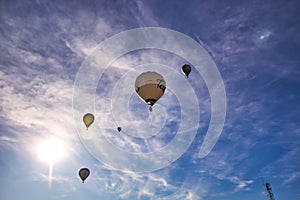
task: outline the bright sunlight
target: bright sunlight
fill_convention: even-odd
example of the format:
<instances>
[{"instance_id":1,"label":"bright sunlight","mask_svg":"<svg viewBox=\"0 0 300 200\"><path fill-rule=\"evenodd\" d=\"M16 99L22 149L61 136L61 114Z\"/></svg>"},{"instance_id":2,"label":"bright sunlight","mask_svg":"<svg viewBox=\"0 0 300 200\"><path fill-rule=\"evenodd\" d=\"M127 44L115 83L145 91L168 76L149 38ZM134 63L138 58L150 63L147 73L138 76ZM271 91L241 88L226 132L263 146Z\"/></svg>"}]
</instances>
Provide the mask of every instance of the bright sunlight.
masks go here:
<instances>
[{"instance_id":1,"label":"bright sunlight","mask_svg":"<svg viewBox=\"0 0 300 200\"><path fill-rule=\"evenodd\" d=\"M48 164L49 164L49 173L48 177L49 189L51 186L53 170L53 164L63 158L66 152L66 147L64 143L60 140L56 139L49 139L44 141L39 145L38 150L38 155L40 159Z\"/></svg>"},{"instance_id":2,"label":"bright sunlight","mask_svg":"<svg viewBox=\"0 0 300 200\"><path fill-rule=\"evenodd\" d=\"M40 144L38 152L38 155L41 160L46 162L54 164L53 163L59 160L64 156L65 152L65 147L64 143L60 140L56 139L48 139Z\"/></svg>"}]
</instances>

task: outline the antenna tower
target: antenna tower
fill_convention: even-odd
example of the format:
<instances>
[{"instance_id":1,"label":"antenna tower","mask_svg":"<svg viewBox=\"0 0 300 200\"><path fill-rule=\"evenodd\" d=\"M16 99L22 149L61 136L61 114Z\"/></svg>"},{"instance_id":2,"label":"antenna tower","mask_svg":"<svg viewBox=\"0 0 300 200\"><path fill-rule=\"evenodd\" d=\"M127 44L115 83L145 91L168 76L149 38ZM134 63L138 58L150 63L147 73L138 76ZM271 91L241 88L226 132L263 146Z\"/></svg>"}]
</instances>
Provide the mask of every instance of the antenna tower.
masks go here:
<instances>
[{"instance_id":1,"label":"antenna tower","mask_svg":"<svg viewBox=\"0 0 300 200\"><path fill-rule=\"evenodd\" d=\"M274 195L272 191L271 184L269 183L265 183L265 187L268 194L269 200L275 200L275 199Z\"/></svg>"}]
</instances>

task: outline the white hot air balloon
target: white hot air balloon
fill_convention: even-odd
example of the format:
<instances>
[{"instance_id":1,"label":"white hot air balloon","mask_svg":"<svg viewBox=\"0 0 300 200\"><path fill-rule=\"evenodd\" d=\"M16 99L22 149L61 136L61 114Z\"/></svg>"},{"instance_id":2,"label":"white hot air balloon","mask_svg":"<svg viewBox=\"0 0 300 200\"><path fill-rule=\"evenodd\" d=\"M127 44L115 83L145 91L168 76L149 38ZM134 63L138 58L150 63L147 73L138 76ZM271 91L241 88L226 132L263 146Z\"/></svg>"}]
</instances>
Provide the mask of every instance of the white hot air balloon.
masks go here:
<instances>
[{"instance_id":1,"label":"white hot air balloon","mask_svg":"<svg viewBox=\"0 0 300 200\"><path fill-rule=\"evenodd\" d=\"M158 73L149 71L141 74L136 78L135 85L135 90L140 98L144 100L149 106L150 104L150 110L151 112L151 108L158 100L164 93L166 88L166 83L162 75Z\"/></svg>"}]
</instances>

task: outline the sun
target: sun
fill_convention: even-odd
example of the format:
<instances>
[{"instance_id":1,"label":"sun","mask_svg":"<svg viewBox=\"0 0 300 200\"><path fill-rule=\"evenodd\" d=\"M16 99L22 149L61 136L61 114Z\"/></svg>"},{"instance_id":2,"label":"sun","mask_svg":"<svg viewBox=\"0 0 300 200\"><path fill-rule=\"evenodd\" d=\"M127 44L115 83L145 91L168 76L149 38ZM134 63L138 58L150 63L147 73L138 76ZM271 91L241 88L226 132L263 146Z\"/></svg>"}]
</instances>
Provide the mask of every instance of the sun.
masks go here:
<instances>
[{"instance_id":1,"label":"sun","mask_svg":"<svg viewBox=\"0 0 300 200\"><path fill-rule=\"evenodd\" d=\"M66 146L64 142L62 140L51 138L52 139L47 139L40 143L38 147L38 151L37 151L39 159L45 162L49 165L49 172L48 179L49 189L51 186L53 170L53 167L54 163L58 161L64 157L66 153Z\"/></svg>"},{"instance_id":2,"label":"sun","mask_svg":"<svg viewBox=\"0 0 300 200\"><path fill-rule=\"evenodd\" d=\"M66 150L65 145L61 140L52 138L46 140L41 143L40 144L38 148L38 157L43 161L48 163L49 164L53 164L53 163L58 161L64 157Z\"/></svg>"}]
</instances>

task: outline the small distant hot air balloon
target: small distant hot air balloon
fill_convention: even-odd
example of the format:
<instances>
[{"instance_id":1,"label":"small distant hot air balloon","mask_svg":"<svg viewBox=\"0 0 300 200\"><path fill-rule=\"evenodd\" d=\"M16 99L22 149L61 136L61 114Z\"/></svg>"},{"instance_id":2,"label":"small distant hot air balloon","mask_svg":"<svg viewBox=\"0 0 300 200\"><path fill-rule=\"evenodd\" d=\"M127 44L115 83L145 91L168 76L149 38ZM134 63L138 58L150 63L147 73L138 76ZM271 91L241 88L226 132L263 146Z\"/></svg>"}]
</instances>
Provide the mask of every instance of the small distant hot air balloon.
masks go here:
<instances>
[{"instance_id":1,"label":"small distant hot air balloon","mask_svg":"<svg viewBox=\"0 0 300 200\"><path fill-rule=\"evenodd\" d=\"M87 130L88 128L94 121L94 115L90 113L88 113L84 115L83 119L84 125L85 123Z\"/></svg>"},{"instance_id":2,"label":"small distant hot air balloon","mask_svg":"<svg viewBox=\"0 0 300 200\"><path fill-rule=\"evenodd\" d=\"M82 181L83 184L85 180L89 175L90 173L90 170L87 168L81 168L79 171L79 175Z\"/></svg>"},{"instance_id":3,"label":"small distant hot air balloon","mask_svg":"<svg viewBox=\"0 0 300 200\"><path fill-rule=\"evenodd\" d=\"M117 127L117 129L119 132L123 129L121 127Z\"/></svg>"},{"instance_id":4,"label":"small distant hot air balloon","mask_svg":"<svg viewBox=\"0 0 300 200\"><path fill-rule=\"evenodd\" d=\"M182 66L182 71L186 76L188 78L189 73L190 75L191 69L190 65L186 64Z\"/></svg>"},{"instance_id":5,"label":"small distant hot air balloon","mask_svg":"<svg viewBox=\"0 0 300 200\"><path fill-rule=\"evenodd\" d=\"M153 106L162 95L163 95L166 88L166 83L162 75L158 74L160 73L152 72L148 71L141 74L136 78L135 85L135 90L140 98L141 98L150 106L149 110Z\"/></svg>"}]
</instances>

